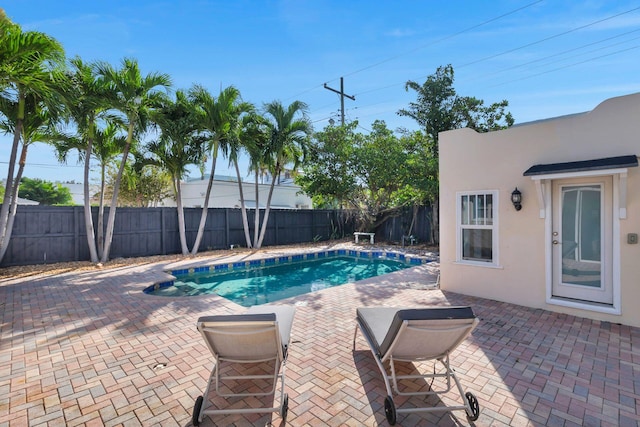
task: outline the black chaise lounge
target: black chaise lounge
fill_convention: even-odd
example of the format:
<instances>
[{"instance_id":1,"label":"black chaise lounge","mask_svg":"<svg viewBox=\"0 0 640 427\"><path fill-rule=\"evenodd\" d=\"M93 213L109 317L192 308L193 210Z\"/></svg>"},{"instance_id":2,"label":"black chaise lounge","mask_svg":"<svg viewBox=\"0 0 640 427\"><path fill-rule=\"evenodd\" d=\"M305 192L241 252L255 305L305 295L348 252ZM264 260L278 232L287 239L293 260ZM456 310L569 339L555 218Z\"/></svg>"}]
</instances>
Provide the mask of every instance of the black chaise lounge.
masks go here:
<instances>
[{"instance_id":1,"label":"black chaise lounge","mask_svg":"<svg viewBox=\"0 0 640 427\"><path fill-rule=\"evenodd\" d=\"M387 395L384 402L385 416L391 425L396 423L397 414L411 412L424 412L465 410L468 418L473 421L479 417L479 406L476 397L470 392L464 393L459 381L449 363L449 355L471 332L477 324L478 320L470 307L441 307L408 309L384 307L357 308L357 322L353 345L354 351L358 328L360 329L371 350L384 379ZM451 379L455 382L463 404L459 406L437 406L402 408L396 408L393 394L405 396L422 396L435 395L448 392L452 388ZM395 362L416 362L429 360L440 361L444 366L444 372L435 370L430 374L398 375ZM402 387L402 380L416 380L422 378L427 379L446 378L446 387L441 390L433 390L430 385L426 391L407 391L408 387ZM389 362L389 373L383 364Z\"/></svg>"},{"instance_id":2,"label":"black chaise lounge","mask_svg":"<svg viewBox=\"0 0 640 427\"><path fill-rule=\"evenodd\" d=\"M285 421L288 409L288 395L284 393L285 383L285 366L295 308L288 306L253 306L242 315L223 315L200 317L197 322L197 326L214 358L215 362L204 394L196 399L192 420L193 426L199 426L205 415L278 412ZM278 380L280 380L280 405L275 407L224 409L226 408L206 409L211 403L209 398L212 386L216 395L224 397L275 396ZM273 363L274 371L272 375L252 374L250 370L244 373L242 369L224 370L221 364L254 364L263 363ZM267 392L251 392L244 388L237 390L239 382L250 381L263 383L270 380L274 386Z\"/></svg>"}]
</instances>

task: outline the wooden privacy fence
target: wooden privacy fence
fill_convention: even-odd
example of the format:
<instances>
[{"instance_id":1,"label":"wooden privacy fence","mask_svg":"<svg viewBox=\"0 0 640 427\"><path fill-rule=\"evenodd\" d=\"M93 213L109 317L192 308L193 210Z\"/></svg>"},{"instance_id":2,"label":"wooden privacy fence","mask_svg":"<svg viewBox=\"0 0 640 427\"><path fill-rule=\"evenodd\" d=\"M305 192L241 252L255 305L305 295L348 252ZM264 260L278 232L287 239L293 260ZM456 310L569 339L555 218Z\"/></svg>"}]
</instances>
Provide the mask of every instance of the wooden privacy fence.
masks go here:
<instances>
[{"instance_id":1,"label":"wooden privacy fence","mask_svg":"<svg viewBox=\"0 0 640 427\"><path fill-rule=\"evenodd\" d=\"M432 206L419 206L414 216L413 207L405 207L399 215L389 218L386 221L376 228L376 240L398 243L402 243L402 237L405 236L405 244L418 243L433 243L432 228Z\"/></svg>"},{"instance_id":2,"label":"wooden privacy fence","mask_svg":"<svg viewBox=\"0 0 640 427\"><path fill-rule=\"evenodd\" d=\"M28 206L22 205L18 209L8 250L0 266L23 265L90 260L82 206ZM117 208L112 246L110 258L148 256L181 253L176 208ZM263 246L283 245L327 240L350 235L354 227L341 211L327 210L285 210L271 209ZM228 248L232 245L246 247L242 218L240 209L220 208L210 208L203 238L199 250L203 251ZM191 246L195 239L202 212L201 208L185 208L186 240ZM254 210L248 210L249 225L253 232ZM93 208L94 226L97 222L97 208ZM105 222L108 214L108 207L105 211Z\"/></svg>"},{"instance_id":3,"label":"wooden privacy fence","mask_svg":"<svg viewBox=\"0 0 640 427\"><path fill-rule=\"evenodd\" d=\"M36 206L22 205L18 207L9 247L0 267L73 261L89 260L89 255L82 206ZM181 252L176 208L117 208L110 258L176 254ZM354 223L345 211L333 210L293 210L271 209L263 246L284 245L320 241L351 236L354 230ZM203 251L228 248L232 245L239 247L246 247L240 209L222 208L210 208L203 238L199 250ZM413 208L406 208L399 216L390 218L376 229L376 242L402 243L402 237L410 233L420 243L431 243L430 207L419 207L414 221ZM201 208L185 208L186 241L192 245L196 235L201 215ZM254 210L248 210L248 219L253 239ZM97 208L93 208L94 225L97 224ZM108 214L108 207L105 211L105 221Z\"/></svg>"}]
</instances>

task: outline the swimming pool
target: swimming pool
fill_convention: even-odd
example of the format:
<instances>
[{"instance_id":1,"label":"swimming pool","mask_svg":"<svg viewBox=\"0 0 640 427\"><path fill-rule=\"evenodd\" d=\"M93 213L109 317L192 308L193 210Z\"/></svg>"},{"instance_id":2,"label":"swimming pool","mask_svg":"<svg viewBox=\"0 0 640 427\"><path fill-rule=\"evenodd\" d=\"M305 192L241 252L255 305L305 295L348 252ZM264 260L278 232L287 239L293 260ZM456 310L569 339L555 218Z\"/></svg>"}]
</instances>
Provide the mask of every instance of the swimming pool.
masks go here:
<instances>
[{"instance_id":1,"label":"swimming pool","mask_svg":"<svg viewBox=\"0 0 640 427\"><path fill-rule=\"evenodd\" d=\"M190 296L210 294L216 294L244 306L258 305L360 280L393 272L427 262L428 260L416 257L407 257L403 254L387 252L369 252L336 250L308 254L207 266L186 270L175 270L170 272L176 277L175 281L158 284L145 289L145 293L162 296Z\"/></svg>"}]
</instances>

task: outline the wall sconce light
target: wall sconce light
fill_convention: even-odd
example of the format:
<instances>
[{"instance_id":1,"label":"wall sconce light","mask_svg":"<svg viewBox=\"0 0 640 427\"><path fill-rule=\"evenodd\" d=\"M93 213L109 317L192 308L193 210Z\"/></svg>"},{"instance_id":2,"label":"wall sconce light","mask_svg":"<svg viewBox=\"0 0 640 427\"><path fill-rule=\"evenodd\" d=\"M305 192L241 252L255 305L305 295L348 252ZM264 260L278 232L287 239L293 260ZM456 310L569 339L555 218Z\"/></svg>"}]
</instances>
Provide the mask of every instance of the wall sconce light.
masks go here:
<instances>
[{"instance_id":1,"label":"wall sconce light","mask_svg":"<svg viewBox=\"0 0 640 427\"><path fill-rule=\"evenodd\" d=\"M522 207L522 194L516 187L514 191L511 194L511 200L513 204L516 211L520 211Z\"/></svg>"}]
</instances>

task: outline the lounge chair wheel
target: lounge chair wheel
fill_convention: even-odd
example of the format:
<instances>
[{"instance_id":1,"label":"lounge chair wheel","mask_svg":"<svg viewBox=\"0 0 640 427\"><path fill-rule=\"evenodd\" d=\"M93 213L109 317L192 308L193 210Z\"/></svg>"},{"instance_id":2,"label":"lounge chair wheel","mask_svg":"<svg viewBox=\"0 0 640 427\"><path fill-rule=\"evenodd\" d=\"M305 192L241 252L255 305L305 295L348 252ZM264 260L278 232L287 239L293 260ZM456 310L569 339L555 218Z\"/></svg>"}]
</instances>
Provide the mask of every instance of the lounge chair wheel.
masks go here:
<instances>
[{"instance_id":1,"label":"lounge chair wheel","mask_svg":"<svg viewBox=\"0 0 640 427\"><path fill-rule=\"evenodd\" d=\"M288 394L284 394L283 401L281 407L280 414L283 420L283 422L286 422L286 418L288 413Z\"/></svg>"},{"instance_id":2,"label":"lounge chair wheel","mask_svg":"<svg viewBox=\"0 0 640 427\"><path fill-rule=\"evenodd\" d=\"M195 402L192 418L192 422L193 426L197 427L200 424L199 419L200 412L202 408L203 402L203 396L198 396L198 397Z\"/></svg>"},{"instance_id":3,"label":"lounge chair wheel","mask_svg":"<svg viewBox=\"0 0 640 427\"><path fill-rule=\"evenodd\" d=\"M465 396L470 406L472 412L471 414L467 413L467 417L470 421L474 421L478 419L480 411L479 410L479 404L477 399L474 394L470 393L472 392L466 392Z\"/></svg>"},{"instance_id":4,"label":"lounge chair wheel","mask_svg":"<svg viewBox=\"0 0 640 427\"><path fill-rule=\"evenodd\" d=\"M391 396L387 396L384 403L385 415L390 425L395 425L396 421L396 410L395 405Z\"/></svg>"}]
</instances>

